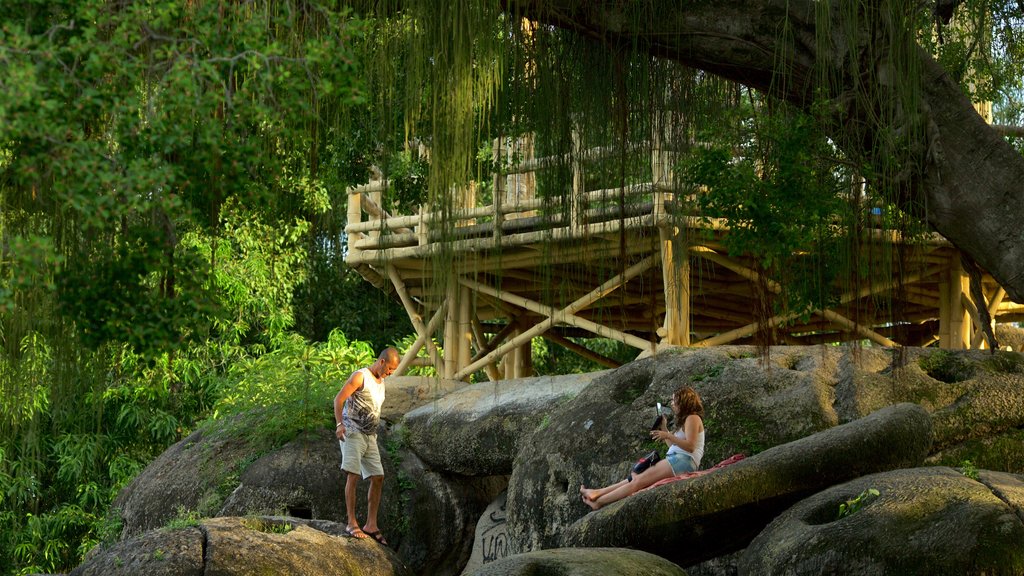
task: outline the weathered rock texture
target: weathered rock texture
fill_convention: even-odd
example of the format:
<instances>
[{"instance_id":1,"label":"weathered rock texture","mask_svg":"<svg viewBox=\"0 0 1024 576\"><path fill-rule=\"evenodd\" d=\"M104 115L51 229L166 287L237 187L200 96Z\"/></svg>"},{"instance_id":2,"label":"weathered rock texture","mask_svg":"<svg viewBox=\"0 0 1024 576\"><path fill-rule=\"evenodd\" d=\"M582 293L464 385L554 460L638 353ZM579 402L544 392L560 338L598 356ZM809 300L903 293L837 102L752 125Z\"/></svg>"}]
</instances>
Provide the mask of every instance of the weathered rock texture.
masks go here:
<instances>
[{"instance_id":1,"label":"weathered rock texture","mask_svg":"<svg viewBox=\"0 0 1024 576\"><path fill-rule=\"evenodd\" d=\"M382 418L392 422L397 422L406 414L421 406L428 405L453 392L470 385L465 382L438 378L418 376L391 376L386 381L386 400L382 408Z\"/></svg>"},{"instance_id":2,"label":"weathered rock texture","mask_svg":"<svg viewBox=\"0 0 1024 576\"><path fill-rule=\"evenodd\" d=\"M175 529L154 530L120 542L96 554L71 573L76 576L109 576L149 574L176 576L245 576L259 574L374 576L409 576L413 574L391 550L369 539L359 540L339 535L344 526L327 522L309 523L300 519L281 517L222 517L205 520L198 526Z\"/></svg>"},{"instance_id":3,"label":"weathered rock texture","mask_svg":"<svg viewBox=\"0 0 1024 576\"><path fill-rule=\"evenodd\" d=\"M340 522L345 520L343 496L339 489L345 481L339 467L340 451L332 431L320 430L295 440L261 457L245 467L238 478L238 483L217 512L216 516L242 516L254 514L282 514L296 517L324 519ZM390 462L386 462L386 472L393 471ZM387 496L394 498L397 492L391 489ZM365 500L362 505L365 511Z\"/></svg>"},{"instance_id":4,"label":"weathered rock texture","mask_svg":"<svg viewBox=\"0 0 1024 576\"><path fill-rule=\"evenodd\" d=\"M601 376L572 399L549 411L549 425L536 431L516 456L508 496L509 533L515 550L524 551L559 546L562 531L590 510L579 501L578 486L602 486L621 480L638 456L660 445L650 443L648 432L655 402L667 403L673 390L682 385L693 385L704 398L707 445L702 468L707 468L735 453L753 454L862 417L874 411L901 402L915 402L932 415L934 444L930 462L953 465L982 455L986 467L1024 473L1015 463L1024 461L1024 434L1024 355L978 351L951 352L933 349L891 349L840 347L774 347L767 358L757 356L752 347L731 346L704 350L690 349L667 352L628 364ZM977 446L988 446L987 452L978 452Z\"/></svg>"},{"instance_id":5,"label":"weathered rock texture","mask_svg":"<svg viewBox=\"0 0 1024 576\"><path fill-rule=\"evenodd\" d=\"M928 349L885 349L825 346L772 348L767 358L759 357L753 347L672 350L601 373L469 385L412 378L391 380L384 413L395 425L381 432L379 447L385 458L386 476L380 523L397 554L414 573L457 574L469 559L474 527L483 511L507 485L506 530L509 553L561 546L564 532L591 510L579 500L579 485L603 485L621 479L636 457L654 447L647 434L656 401L666 404L673 390L684 384L694 386L705 399L707 440L704 469L736 453L748 454L747 467L765 470L757 476L741 467L731 484L712 479L694 483L694 498L725 497L738 508L708 512L686 499L665 501L672 514L734 514L734 530L754 530L748 518L767 523L786 501L876 469L848 469L842 477L822 469L806 471L817 483L799 479L795 458L773 472L767 461L796 449L772 450L902 402L914 402L930 414L934 442L927 463L1024 473L1024 356L1018 353L956 352ZM257 445L243 434L197 432L166 451L118 496L113 508L123 515L125 539L151 530L184 513L200 517L252 514L311 516L310 523L344 520L343 484L338 447L331 430L320 430L281 446ZM766 478L797 483L793 492L755 486ZM759 489L776 495L750 508L741 504ZM366 483L359 490L358 517L365 518ZM657 515L650 527L632 519L640 533L668 519ZM188 554L176 555L180 573L188 573ZM826 453L817 465L836 465ZM639 495L628 500L642 502L651 496ZM858 453L853 445L842 454Z\"/></svg>"},{"instance_id":6,"label":"weathered rock texture","mask_svg":"<svg viewBox=\"0 0 1024 576\"><path fill-rule=\"evenodd\" d=\"M543 429L550 421L550 415L554 407L574 396L602 372L576 375L528 378L516 380L480 383L460 390L408 413L402 423L411 448L431 469L468 476L506 475L511 474L515 455L523 447L522 440L538 429Z\"/></svg>"},{"instance_id":7,"label":"weathered rock texture","mask_svg":"<svg viewBox=\"0 0 1024 576\"><path fill-rule=\"evenodd\" d=\"M636 550L603 548L579 549L552 549L513 556L487 564L469 573L473 576L540 576L544 575L559 576L686 576L686 572L677 566L657 556Z\"/></svg>"},{"instance_id":8,"label":"weathered rock texture","mask_svg":"<svg viewBox=\"0 0 1024 576\"><path fill-rule=\"evenodd\" d=\"M880 410L864 418L771 449L706 475L645 490L583 517L564 532L562 546L604 546L637 548L656 554L685 567L742 548L779 514L803 498L836 484L871 473L919 465L926 455L931 444L930 421L926 412L915 404L902 404Z\"/></svg>"},{"instance_id":9,"label":"weathered rock texture","mask_svg":"<svg viewBox=\"0 0 1024 576\"><path fill-rule=\"evenodd\" d=\"M164 452L118 494L111 506L123 519L123 537L129 537L164 525L183 512L195 511L204 516L216 515L227 496L238 486L238 477L244 465L260 455L260 448L251 445L243 439L216 432L196 431Z\"/></svg>"},{"instance_id":10,"label":"weathered rock texture","mask_svg":"<svg viewBox=\"0 0 1024 576\"><path fill-rule=\"evenodd\" d=\"M419 574L446 576L458 574L471 556L476 523L485 509L507 485L507 476L465 477L443 474L426 468L416 455L406 452L403 456L398 478L402 488L400 499L402 515L397 524L387 524L387 537L402 559Z\"/></svg>"},{"instance_id":11,"label":"weathered rock texture","mask_svg":"<svg viewBox=\"0 0 1024 576\"><path fill-rule=\"evenodd\" d=\"M884 574L1018 575L1024 573L1024 522L1020 516L1024 484L1019 476L984 473L977 482L945 466L892 471L866 476L821 492L798 503L772 522L747 548L740 560L740 573L752 576L786 574L795 576L839 573L854 576ZM860 503L854 512L838 518L839 506L850 501ZM878 496L871 495L868 490L878 490Z\"/></svg>"}]
</instances>

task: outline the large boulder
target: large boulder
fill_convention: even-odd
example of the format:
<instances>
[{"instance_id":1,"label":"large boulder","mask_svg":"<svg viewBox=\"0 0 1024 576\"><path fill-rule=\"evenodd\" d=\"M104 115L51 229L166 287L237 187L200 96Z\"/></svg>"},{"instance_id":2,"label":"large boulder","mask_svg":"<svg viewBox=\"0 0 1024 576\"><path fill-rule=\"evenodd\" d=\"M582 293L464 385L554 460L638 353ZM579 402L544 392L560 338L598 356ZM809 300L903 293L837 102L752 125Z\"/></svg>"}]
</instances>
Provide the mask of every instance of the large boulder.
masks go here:
<instances>
[{"instance_id":1,"label":"large boulder","mask_svg":"<svg viewBox=\"0 0 1024 576\"><path fill-rule=\"evenodd\" d=\"M123 523L122 537L127 537L165 525L178 517L242 516L252 514L283 514L305 518L344 522L345 514L343 494L344 478L340 466L340 451L333 431L322 429L305 433L278 448L269 448L259 440L253 441L228 429L198 431L169 448L117 495L112 506L121 516ZM400 496L396 483L386 483L381 513L383 519L397 519L400 515L397 503ZM366 488L359 490L358 508L364 515L366 508ZM388 458L383 458L386 476L395 476L395 468ZM383 455L387 436L386 429L377 440Z\"/></svg>"},{"instance_id":2,"label":"large boulder","mask_svg":"<svg viewBox=\"0 0 1024 576\"><path fill-rule=\"evenodd\" d=\"M963 461L983 461L988 468L1024 473L1020 428L1024 427L1024 355L1013 352L963 351L905 348L897 350L857 346L774 347L763 357L751 346L729 346L706 349L671 349L603 374L570 400L546 410L545 423L520 445L509 487L509 532L514 552L557 546L561 532L589 510L580 506L576 490L580 484L605 485L620 480L638 456L660 446L651 443L647 434L656 401L666 403L673 390L686 383L695 387L704 399L707 440L704 469L736 453L754 454L864 416L879 409L903 402L916 403L933 415L934 462L956 466Z\"/></svg>"},{"instance_id":3,"label":"large boulder","mask_svg":"<svg viewBox=\"0 0 1024 576\"><path fill-rule=\"evenodd\" d=\"M843 573L850 576L888 574L1018 575L1024 573L1024 523L1020 514L1024 499L1024 483L1021 476L982 473L978 482L944 466L892 471L867 476L831 488L803 500L774 520L747 548L740 560L740 573L752 576L782 574L794 576ZM840 505L851 511L840 518Z\"/></svg>"},{"instance_id":4,"label":"large boulder","mask_svg":"<svg viewBox=\"0 0 1024 576\"><path fill-rule=\"evenodd\" d=\"M398 422L407 413L421 406L433 403L440 398L469 385L464 381L422 376L393 376L386 378L386 400L382 407L382 418L391 422Z\"/></svg>"},{"instance_id":5,"label":"large boulder","mask_svg":"<svg viewBox=\"0 0 1024 576\"><path fill-rule=\"evenodd\" d=\"M118 543L95 554L71 573L75 576L134 576L139 574L177 576L226 576L260 574L375 576L409 576L413 574L391 550L369 539L362 540L341 536L343 525L324 521L314 522L285 517L224 517L205 520L195 526L149 531Z\"/></svg>"},{"instance_id":6,"label":"large boulder","mask_svg":"<svg viewBox=\"0 0 1024 576\"><path fill-rule=\"evenodd\" d=\"M401 490L401 517L398 524L388 524L386 536L399 555L416 573L437 576L451 576L460 573L471 557L476 523L486 508L507 486L508 476L468 477L440 473L426 468L416 455L402 450L397 482Z\"/></svg>"},{"instance_id":7,"label":"large boulder","mask_svg":"<svg viewBox=\"0 0 1024 576\"><path fill-rule=\"evenodd\" d=\"M468 476L507 475L511 473L515 456L522 445L522 440L538 429L542 429L550 422L549 415L553 408L577 394L602 372L561 376L549 376L479 383L458 390L444 397L407 413L402 423L403 433L408 439L411 448L431 469Z\"/></svg>"},{"instance_id":8,"label":"large boulder","mask_svg":"<svg viewBox=\"0 0 1024 576\"><path fill-rule=\"evenodd\" d=\"M127 538L164 525L183 513L194 513L199 516L216 516L225 500L238 485L238 479L246 464L259 457L265 449L248 441L242 436L211 429L200 429L168 448L117 494L111 507L121 518L123 526L122 537Z\"/></svg>"},{"instance_id":9,"label":"large boulder","mask_svg":"<svg viewBox=\"0 0 1024 576\"><path fill-rule=\"evenodd\" d=\"M507 493L503 492L489 505L478 520L474 534L474 541L472 553L462 572L469 573L485 564L511 556L507 531L507 514L506 510L507 498Z\"/></svg>"},{"instance_id":10,"label":"large boulder","mask_svg":"<svg viewBox=\"0 0 1024 576\"><path fill-rule=\"evenodd\" d=\"M918 466L927 454L931 443L930 420L925 410L914 404L900 404L885 408L861 419L768 450L703 476L667 484L642 491L585 516L566 529L562 538L562 546L631 547L651 552L685 567L742 548L779 514L798 501L827 487L879 471Z\"/></svg>"},{"instance_id":11,"label":"large boulder","mask_svg":"<svg viewBox=\"0 0 1024 576\"><path fill-rule=\"evenodd\" d=\"M676 565L660 557L637 550L591 548L589 549L556 549L546 550L512 556L484 565L466 574L473 576L630 576L636 575L651 576L686 576L686 572Z\"/></svg>"},{"instance_id":12,"label":"large boulder","mask_svg":"<svg viewBox=\"0 0 1024 576\"><path fill-rule=\"evenodd\" d=\"M304 435L261 457L245 467L237 478L238 484L217 511L215 516L243 516L255 514L283 514L294 517L324 519L342 523L345 519L343 494L344 478L340 468L340 451L333 431L321 429ZM365 511L365 494L361 494L361 510ZM392 490L386 497L394 498L398 495Z\"/></svg>"},{"instance_id":13,"label":"large boulder","mask_svg":"<svg viewBox=\"0 0 1024 576\"><path fill-rule=\"evenodd\" d=\"M344 489L345 477L340 468L340 451L333 430L319 430L305 434L256 458L260 448L223 433L196 433L165 452L117 497L114 506L124 519L123 538L162 526L179 518L286 514L294 517L345 523ZM378 521L389 543L414 572L444 575L456 573L467 562L472 550L474 526L482 511L508 485L506 476L469 478L427 470L402 442L404 437L385 427L377 438L385 471L384 491ZM357 493L357 519L366 520L368 483L363 480Z\"/></svg>"},{"instance_id":14,"label":"large boulder","mask_svg":"<svg viewBox=\"0 0 1024 576\"><path fill-rule=\"evenodd\" d=\"M537 427L517 454L508 492L509 530L514 552L559 546L561 532L590 509L580 503L578 486L610 484L622 479L637 456L665 444L651 442L648 431L653 420L655 403L668 404L674 390L683 385L693 385L704 398L708 448L701 467L706 468L738 452L755 453L832 427L838 422L832 409L834 376L840 353L824 348L792 348L772 353L766 365L752 347L722 347L705 350L671 350L603 374L571 400L545 409L546 426Z\"/></svg>"}]
</instances>

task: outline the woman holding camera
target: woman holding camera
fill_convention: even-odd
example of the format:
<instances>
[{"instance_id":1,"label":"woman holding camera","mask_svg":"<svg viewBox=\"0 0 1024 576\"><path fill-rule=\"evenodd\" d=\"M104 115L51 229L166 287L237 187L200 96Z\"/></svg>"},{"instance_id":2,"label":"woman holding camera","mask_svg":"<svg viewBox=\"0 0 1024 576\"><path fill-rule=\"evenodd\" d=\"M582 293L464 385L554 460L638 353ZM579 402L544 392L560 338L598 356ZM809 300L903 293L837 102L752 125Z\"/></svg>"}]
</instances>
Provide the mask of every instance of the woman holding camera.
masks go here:
<instances>
[{"instance_id":1,"label":"woman holding camera","mask_svg":"<svg viewBox=\"0 0 1024 576\"><path fill-rule=\"evenodd\" d=\"M651 431L651 438L665 442L669 447L665 458L644 470L610 486L592 489L581 486L580 491L583 502L595 510L630 495L659 481L677 475L698 470L704 451L703 405L700 397L691 386L682 386L674 392L671 403L677 427L673 433L668 430L666 419L662 415L657 427Z\"/></svg>"}]
</instances>

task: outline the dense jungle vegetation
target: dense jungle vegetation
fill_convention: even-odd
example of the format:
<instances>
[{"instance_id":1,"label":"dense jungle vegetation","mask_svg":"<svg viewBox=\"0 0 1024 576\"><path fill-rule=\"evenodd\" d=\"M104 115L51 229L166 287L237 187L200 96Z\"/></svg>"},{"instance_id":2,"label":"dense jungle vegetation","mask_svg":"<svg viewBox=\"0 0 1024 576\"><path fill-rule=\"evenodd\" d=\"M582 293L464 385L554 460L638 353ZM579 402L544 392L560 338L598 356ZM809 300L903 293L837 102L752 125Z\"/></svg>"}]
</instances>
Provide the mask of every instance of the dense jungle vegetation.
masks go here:
<instances>
[{"instance_id":1,"label":"dense jungle vegetation","mask_svg":"<svg viewBox=\"0 0 1024 576\"><path fill-rule=\"evenodd\" d=\"M851 206L843 194L858 171L803 112L729 82L626 51L597 59L555 28L528 28L467 2L445 3L422 23L409 14L430 14L432 2L355 5L298 0L229 2L198 0L20 0L5 2L0 17L0 570L10 574L68 572L97 543L115 538L121 526L107 513L114 496L158 454L196 429L236 415L253 415L254 430L272 444L330 422L329 402L343 379L386 345L408 346L415 337L401 306L344 266L347 187L367 182L375 170L385 172L394 184L384 202L406 214L421 202L446 203L436 192L481 170L490 157L489 142L494 135L538 132L537 149L555 153L570 140L569 120L588 119L593 143L626 136L626 126L642 126L667 99L712 121L685 129L687 142L696 134L712 145L679 166L695 183L720 194L701 198L703 209L749 223L730 250L764 250L764 268L808 275L801 297L822 297L823 286L857 262L836 248L835 227L781 225L780 211L816 223ZM997 5L1009 15L997 46L1008 59L985 59L985 51L963 39L943 44L944 65L987 71L972 87L996 103L997 122L1020 125L1022 111L1015 64L1021 27L1013 3L968 3L974 15ZM599 367L536 340L533 365L539 373L588 371ZM786 255L813 249L823 256L812 270L794 270ZM414 138L428 143L437 157L470 159L432 164L415 153ZM606 341L587 343L606 356L628 361L629 351ZM742 146L755 148L745 163L730 164L730 154ZM623 184L629 169L619 165L611 179ZM867 203L852 206L854 223ZM626 93L642 105L627 107Z\"/></svg>"}]
</instances>

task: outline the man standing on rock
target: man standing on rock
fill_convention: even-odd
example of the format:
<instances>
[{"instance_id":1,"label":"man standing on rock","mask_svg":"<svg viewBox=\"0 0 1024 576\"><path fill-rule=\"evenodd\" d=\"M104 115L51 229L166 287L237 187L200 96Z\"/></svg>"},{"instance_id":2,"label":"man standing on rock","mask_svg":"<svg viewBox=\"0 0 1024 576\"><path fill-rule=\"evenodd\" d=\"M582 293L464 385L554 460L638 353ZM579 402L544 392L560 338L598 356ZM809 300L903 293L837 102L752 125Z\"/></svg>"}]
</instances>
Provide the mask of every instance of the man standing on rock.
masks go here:
<instances>
[{"instance_id":1,"label":"man standing on rock","mask_svg":"<svg viewBox=\"0 0 1024 576\"><path fill-rule=\"evenodd\" d=\"M371 366L356 371L348 379L334 399L334 413L337 424L336 433L342 452L342 470L347 473L345 489L345 501L347 517L346 531L350 536L361 539L371 537L385 546L387 542L377 526L377 516L383 488L384 472L377 443L377 432L380 421L381 407L385 397L384 379L393 373L399 364L399 353L395 348L389 347L382 351L377 359ZM367 522L360 528L355 512L357 487L361 477L369 479Z\"/></svg>"}]
</instances>

